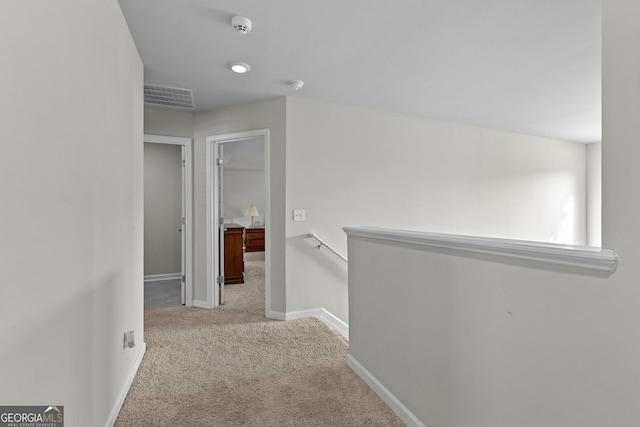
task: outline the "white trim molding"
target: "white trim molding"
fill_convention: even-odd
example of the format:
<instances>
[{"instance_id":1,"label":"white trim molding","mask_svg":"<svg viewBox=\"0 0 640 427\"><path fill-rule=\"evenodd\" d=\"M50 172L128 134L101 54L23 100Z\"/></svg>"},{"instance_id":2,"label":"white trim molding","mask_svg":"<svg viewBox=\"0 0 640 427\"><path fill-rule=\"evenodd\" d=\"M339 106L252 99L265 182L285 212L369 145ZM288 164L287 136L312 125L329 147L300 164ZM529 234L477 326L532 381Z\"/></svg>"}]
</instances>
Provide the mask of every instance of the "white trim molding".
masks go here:
<instances>
[{"instance_id":1,"label":"white trim molding","mask_svg":"<svg viewBox=\"0 0 640 427\"><path fill-rule=\"evenodd\" d=\"M206 174L206 205L205 209L206 223L206 270L207 308L214 308L220 304L219 287L215 280L221 268L218 259L218 242L217 237L218 221L218 200L217 195L218 177L216 171L217 148L218 144L240 141L257 138L262 138L265 150L264 162L265 180L265 307L265 314L270 318L271 294L271 222L270 189L270 129L259 129L258 130L239 132L217 135L207 136L205 142Z\"/></svg>"},{"instance_id":2,"label":"white trim molding","mask_svg":"<svg viewBox=\"0 0 640 427\"><path fill-rule=\"evenodd\" d=\"M379 381L350 354L347 354L347 364L389 407L408 427L425 427L425 425L410 411Z\"/></svg>"},{"instance_id":3,"label":"white trim molding","mask_svg":"<svg viewBox=\"0 0 640 427\"><path fill-rule=\"evenodd\" d=\"M266 316L267 318L275 320L285 321L286 319L286 315L284 312L276 311L269 311Z\"/></svg>"},{"instance_id":4,"label":"white trim molding","mask_svg":"<svg viewBox=\"0 0 640 427\"><path fill-rule=\"evenodd\" d=\"M586 246L570 245L473 236L456 235L425 232L390 229L374 227L346 227L342 228L348 236L354 236L449 249L465 251L527 260L581 268L612 273L616 270L619 258L617 254L612 250Z\"/></svg>"},{"instance_id":5,"label":"white trim molding","mask_svg":"<svg viewBox=\"0 0 640 427\"><path fill-rule=\"evenodd\" d=\"M144 282L159 281L181 279L181 273L176 273L159 274L153 275L145 275L144 278Z\"/></svg>"},{"instance_id":6,"label":"white trim molding","mask_svg":"<svg viewBox=\"0 0 640 427\"><path fill-rule=\"evenodd\" d=\"M142 343L142 348L135 360L133 365L128 375L124 386L120 392L117 399L105 424L105 427L112 427L114 426L118 416L126 397L135 377L145 354L146 350L146 343Z\"/></svg>"},{"instance_id":7,"label":"white trim molding","mask_svg":"<svg viewBox=\"0 0 640 427\"><path fill-rule=\"evenodd\" d=\"M195 300L194 298L193 303L193 307L206 309L210 309L211 308L208 302L207 301L199 300Z\"/></svg>"}]
</instances>

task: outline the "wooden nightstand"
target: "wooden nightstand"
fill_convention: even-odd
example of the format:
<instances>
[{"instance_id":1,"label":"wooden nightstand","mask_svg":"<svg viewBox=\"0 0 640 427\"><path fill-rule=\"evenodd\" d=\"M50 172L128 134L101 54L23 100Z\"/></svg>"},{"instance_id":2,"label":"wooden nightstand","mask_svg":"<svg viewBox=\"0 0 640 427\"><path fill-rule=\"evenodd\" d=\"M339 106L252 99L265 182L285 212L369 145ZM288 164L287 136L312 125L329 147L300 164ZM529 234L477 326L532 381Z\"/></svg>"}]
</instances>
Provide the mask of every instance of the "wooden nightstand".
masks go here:
<instances>
[{"instance_id":1,"label":"wooden nightstand","mask_svg":"<svg viewBox=\"0 0 640 427\"><path fill-rule=\"evenodd\" d=\"M237 224L225 224L224 241L224 284L235 284L244 283L244 278L243 273L244 269L243 254L243 233L244 227Z\"/></svg>"},{"instance_id":2,"label":"wooden nightstand","mask_svg":"<svg viewBox=\"0 0 640 427\"><path fill-rule=\"evenodd\" d=\"M265 249L265 228L245 228L245 237L244 241L245 247L245 252L264 251Z\"/></svg>"}]
</instances>

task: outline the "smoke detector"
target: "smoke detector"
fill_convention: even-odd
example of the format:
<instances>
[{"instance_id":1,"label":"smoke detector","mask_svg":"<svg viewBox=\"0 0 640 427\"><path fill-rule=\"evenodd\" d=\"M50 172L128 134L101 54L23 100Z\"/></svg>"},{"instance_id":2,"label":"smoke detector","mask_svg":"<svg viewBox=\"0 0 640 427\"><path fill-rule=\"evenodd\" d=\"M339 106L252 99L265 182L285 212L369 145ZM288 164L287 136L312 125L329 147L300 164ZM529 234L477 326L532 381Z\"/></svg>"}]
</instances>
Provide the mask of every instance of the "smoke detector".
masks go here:
<instances>
[{"instance_id":1,"label":"smoke detector","mask_svg":"<svg viewBox=\"0 0 640 427\"><path fill-rule=\"evenodd\" d=\"M304 83L303 81L299 80L292 80L288 82L288 83L293 90L299 90L303 87Z\"/></svg>"},{"instance_id":2,"label":"smoke detector","mask_svg":"<svg viewBox=\"0 0 640 427\"><path fill-rule=\"evenodd\" d=\"M249 18L242 16L234 16L232 19L232 25L235 30L244 35L244 34L248 34L251 30L251 26L252 24Z\"/></svg>"}]
</instances>

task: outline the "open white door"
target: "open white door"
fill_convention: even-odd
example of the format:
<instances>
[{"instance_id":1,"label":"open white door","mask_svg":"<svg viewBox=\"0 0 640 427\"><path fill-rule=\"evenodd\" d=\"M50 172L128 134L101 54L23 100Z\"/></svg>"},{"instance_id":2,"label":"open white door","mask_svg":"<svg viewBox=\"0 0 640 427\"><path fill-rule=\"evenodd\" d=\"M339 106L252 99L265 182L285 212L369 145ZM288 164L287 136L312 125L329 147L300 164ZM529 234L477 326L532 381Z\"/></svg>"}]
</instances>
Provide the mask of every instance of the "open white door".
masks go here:
<instances>
[{"instance_id":1,"label":"open white door","mask_svg":"<svg viewBox=\"0 0 640 427\"><path fill-rule=\"evenodd\" d=\"M185 229L186 223L186 169L185 150L185 146L181 146L181 177L182 181L181 185L182 191L180 228L181 236L181 304L185 306L187 297L186 292L187 287L186 284L186 240L187 234Z\"/></svg>"},{"instance_id":2,"label":"open white door","mask_svg":"<svg viewBox=\"0 0 640 427\"><path fill-rule=\"evenodd\" d=\"M225 231L223 210L224 192L224 148L223 144L217 144L217 156L216 160L217 172L217 206L218 206L216 218L217 224L219 248L218 255L218 272L217 283L219 287L218 292L219 304L224 304L224 250L224 235Z\"/></svg>"},{"instance_id":3,"label":"open white door","mask_svg":"<svg viewBox=\"0 0 640 427\"><path fill-rule=\"evenodd\" d=\"M224 161L223 157L225 144L253 139L262 141L264 149L263 159L265 181L264 185L265 205L265 315L270 318L275 318L270 309L270 299L271 267L270 256L271 238L269 182L270 177L269 160L269 129L224 134L206 137L206 219L207 297L207 301L194 301L194 305L205 308L212 308L224 303L224 234L225 230L223 210L224 204ZM232 148L227 144L228 149Z\"/></svg>"}]
</instances>

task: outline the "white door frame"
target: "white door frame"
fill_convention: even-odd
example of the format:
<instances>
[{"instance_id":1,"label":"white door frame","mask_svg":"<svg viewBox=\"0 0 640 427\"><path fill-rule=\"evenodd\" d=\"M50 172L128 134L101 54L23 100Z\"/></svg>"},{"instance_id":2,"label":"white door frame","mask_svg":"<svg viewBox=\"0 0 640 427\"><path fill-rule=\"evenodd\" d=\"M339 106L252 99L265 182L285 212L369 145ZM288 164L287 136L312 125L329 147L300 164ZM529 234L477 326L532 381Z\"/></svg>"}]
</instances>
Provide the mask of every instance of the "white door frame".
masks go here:
<instances>
[{"instance_id":1,"label":"white door frame","mask_svg":"<svg viewBox=\"0 0 640 427\"><path fill-rule=\"evenodd\" d=\"M206 305L208 309L219 305L219 292L216 292L217 288L216 278L220 269L217 253L218 237L218 219L216 213L218 209L216 161L217 153L217 144L239 141L250 139L262 138L264 144L265 180L265 314L269 312L270 306L270 260L271 236L270 183L270 136L269 129L261 129L257 130L209 136L206 137L206 249L207 271L207 298Z\"/></svg>"},{"instance_id":2,"label":"white door frame","mask_svg":"<svg viewBox=\"0 0 640 427\"><path fill-rule=\"evenodd\" d=\"M182 146L184 151L184 157L185 163L184 167L183 198L183 210L185 213L185 223L183 226L185 253L181 254L185 261L183 274L185 275L186 289L186 306L193 306L193 217L192 207L193 187L192 183L193 171L193 157L192 155L193 143L191 138L164 136L158 135L144 134L144 143L154 143L176 145Z\"/></svg>"}]
</instances>

